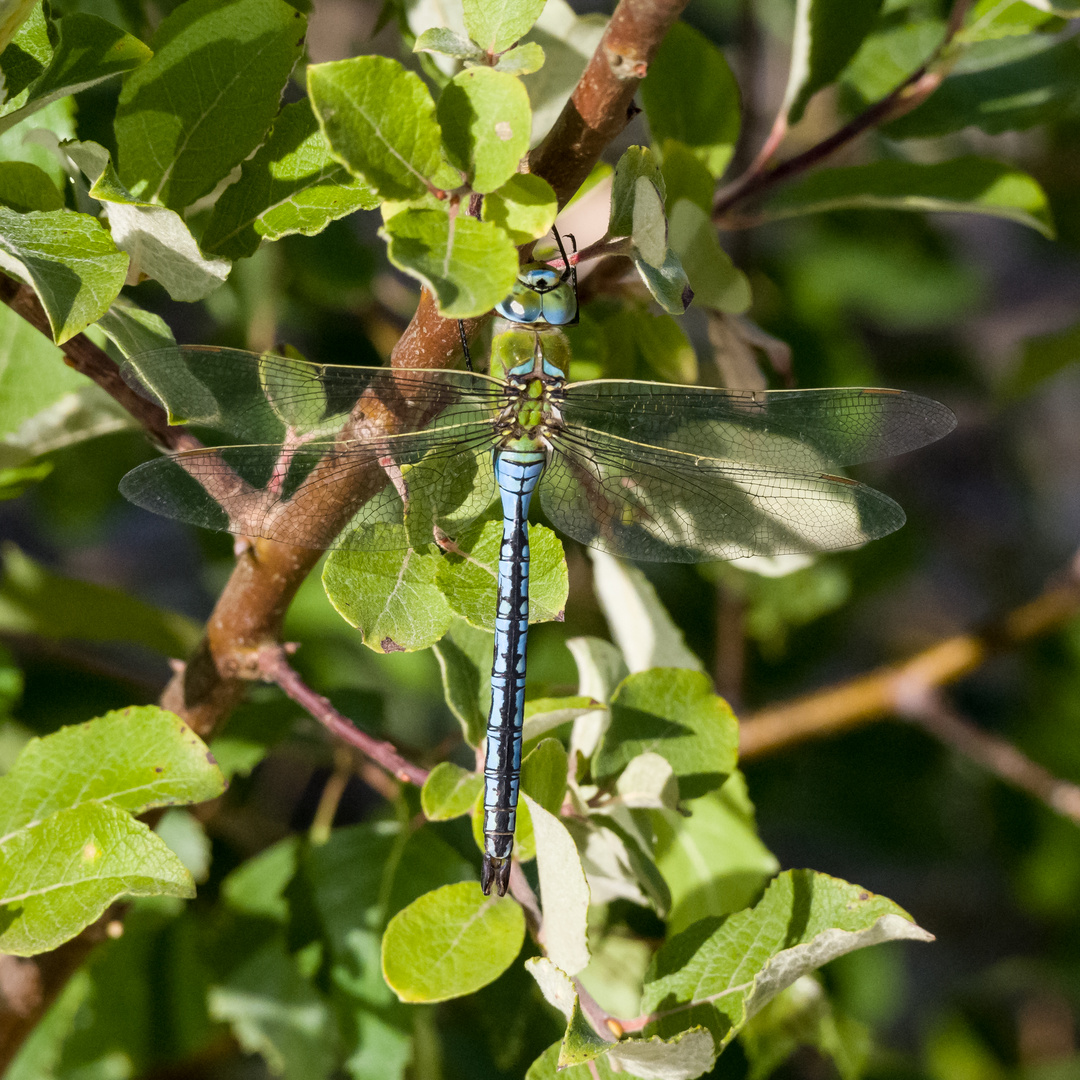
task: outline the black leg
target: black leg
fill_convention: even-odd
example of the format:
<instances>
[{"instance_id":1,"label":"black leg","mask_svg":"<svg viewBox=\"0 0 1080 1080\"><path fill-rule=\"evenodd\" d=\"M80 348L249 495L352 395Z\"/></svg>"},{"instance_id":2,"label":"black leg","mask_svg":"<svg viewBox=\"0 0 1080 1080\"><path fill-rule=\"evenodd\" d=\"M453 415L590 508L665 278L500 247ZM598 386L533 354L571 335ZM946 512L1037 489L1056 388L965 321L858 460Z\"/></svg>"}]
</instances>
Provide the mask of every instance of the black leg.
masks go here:
<instances>
[{"instance_id":1,"label":"black leg","mask_svg":"<svg viewBox=\"0 0 1080 1080\"><path fill-rule=\"evenodd\" d=\"M463 320L458 320L459 333L465 361L466 369L471 372L473 370L471 360L471 356L467 338L464 328Z\"/></svg>"}]
</instances>

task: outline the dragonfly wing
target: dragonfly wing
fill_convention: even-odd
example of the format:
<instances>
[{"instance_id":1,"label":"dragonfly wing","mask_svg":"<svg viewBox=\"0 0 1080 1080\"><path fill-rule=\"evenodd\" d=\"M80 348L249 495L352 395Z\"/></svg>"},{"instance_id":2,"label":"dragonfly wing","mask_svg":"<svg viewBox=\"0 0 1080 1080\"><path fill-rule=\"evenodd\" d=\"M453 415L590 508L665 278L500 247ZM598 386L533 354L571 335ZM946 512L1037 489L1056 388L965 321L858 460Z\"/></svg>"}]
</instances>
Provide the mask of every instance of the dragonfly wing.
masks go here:
<instances>
[{"instance_id":1,"label":"dragonfly wing","mask_svg":"<svg viewBox=\"0 0 1080 1080\"><path fill-rule=\"evenodd\" d=\"M319 549L389 550L423 546L435 539L437 529L450 535L485 511L496 496L491 463L492 432L488 424L467 424L459 427L392 436L368 445L335 441L237 446L191 451L150 461L129 472L121 482L121 492L132 502L155 513L214 530L264 538L300 547Z\"/></svg>"},{"instance_id":2,"label":"dragonfly wing","mask_svg":"<svg viewBox=\"0 0 1080 1080\"><path fill-rule=\"evenodd\" d=\"M552 438L552 457L541 483L541 503L553 525L577 540L622 557L650 561L692 562L757 555L818 552L854 547L894 531L904 523L904 511L892 500L875 490L843 477L685 455L651 446L631 443L600 432L571 428Z\"/></svg>"},{"instance_id":3,"label":"dragonfly wing","mask_svg":"<svg viewBox=\"0 0 1080 1080\"><path fill-rule=\"evenodd\" d=\"M489 415L497 405L501 383L482 375L461 371L400 369L314 364L297 359L224 348L182 346L140 354L124 362L121 369L124 379L144 396L164 406L172 423L197 424L230 435L236 442L268 444L294 438L328 438L341 433L348 424L379 423L384 431L406 432L446 424L454 425Z\"/></svg>"},{"instance_id":4,"label":"dragonfly wing","mask_svg":"<svg viewBox=\"0 0 1080 1080\"><path fill-rule=\"evenodd\" d=\"M916 394L898 390L847 388L788 391L752 391L613 380L600 380L567 385L562 410L563 420L626 439L684 453L785 469L815 472L904 453L932 442L954 429L955 417L944 405Z\"/></svg>"}]
</instances>

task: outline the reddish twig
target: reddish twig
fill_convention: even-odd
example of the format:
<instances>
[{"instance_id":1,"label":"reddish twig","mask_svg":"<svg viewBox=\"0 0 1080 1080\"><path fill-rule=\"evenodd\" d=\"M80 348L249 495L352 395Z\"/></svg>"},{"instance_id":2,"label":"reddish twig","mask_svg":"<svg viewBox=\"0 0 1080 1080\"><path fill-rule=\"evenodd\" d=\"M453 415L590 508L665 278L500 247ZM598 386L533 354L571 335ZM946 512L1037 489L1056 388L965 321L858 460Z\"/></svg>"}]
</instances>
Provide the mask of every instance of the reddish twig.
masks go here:
<instances>
[{"instance_id":1,"label":"reddish twig","mask_svg":"<svg viewBox=\"0 0 1080 1080\"><path fill-rule=\"evenodd\" d=\"M938 690L924 685L914 685L898 694L898 712L900 716L919 726L933 737L944 743L1012 786L1031 795L1045 804L1052 810L1080 825L1080 786L1058 778L1028 757L1016 746L1000 736L984 731L952 709Z\"/></svg>"},{"instance_id":2,"label":"reddish twig","mask_svg":"<svg viewBox=\"0 0 1080 1080\"><path fill-rule=\"evenodd\" d=\"M769 137L752 164L742 175L717 192L713 206L713 221L722 226L743 227L744 219L729 217L729 213L737 204L745 202L788 178L808 171L866 132L911 111L935 91L944 77L944 71L932 70L961 27L973 0L955 0L943 40L927 61L892 91L830 136L772 168L769 164L786 131L786 124L775 123Z\"/></svg>"},{"instance_id":3,"label":"reddish twig","mask_svg":"<svg viewBox=\"0 0 1080 1080\"><path fill-rule=\"evenodd\" d=\"M280 645L265 645L255 651L255 670L261 679L275 684L337 738L358 750L398 780L421 787L427 779L427 771L403 758L390 742L379 740L357 728L349 719L335 709L329 701L307 686L288 662L285 648Z\"/></svg>"}]
</instances>

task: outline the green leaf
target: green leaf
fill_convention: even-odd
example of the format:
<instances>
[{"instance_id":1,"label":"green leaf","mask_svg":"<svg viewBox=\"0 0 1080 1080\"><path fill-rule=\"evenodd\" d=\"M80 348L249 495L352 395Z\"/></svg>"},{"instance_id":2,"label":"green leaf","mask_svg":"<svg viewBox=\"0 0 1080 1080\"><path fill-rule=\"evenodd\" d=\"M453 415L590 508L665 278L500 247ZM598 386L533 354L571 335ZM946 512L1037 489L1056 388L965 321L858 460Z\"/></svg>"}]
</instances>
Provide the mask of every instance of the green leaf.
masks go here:
<instances>
[{"instance_id":1,"label":"green leaf","mask_svg":"<svg viewBox=\"0 0 1080 1080\"><path fill-rule=\"evenodd\" d=\"M611 704L611 721L592 764L597 780L620 773L636 755L650 750L669 761L679 779L680 794L691 799L719 787L736 766L738 739L737 722L727 703L713 693L709 679L701 672L677 668L656 668L629 676L616 691Z\"/></svg>"},{"instance_id":2,"label":"green leaf","mask_svg":"<svg viewBox=\"0 0 1080 1080\"><path fill-rule=\"evenodd\" d=\"M841 76L841 85L855 97L858 105L865 106L884 97L914 73L942 44L946 30L945 21L937 19L921 19L914 22L905 22L898 25L886 23L882 28L868 36L857 53Z\"/></svg>"},{"instance_id":3,"label":"green leaf","mask_svg":"<svg viewBox=\"0 0 1080 1080\"><path fill-rule=\"evenodd\" d=\"M665 181L666 193L665 207L670 219L672 211L681 199L687 199L699 207L704 214L710 215L716 184L714 178L705 166L690 149L676 140L668 139L662 145L662 175Z\"/></svg>"},{"instance_id":4,"label":"green leaf","mask_svg":"<svg viewBox=\"0 0 1080 1080\"><path fill-rule=\"evenodd\" d=\"M132 642L171 657L187 656L201 639L201 626L181 615L155 608L124 591L56 575L28 557L11 543L2 548L4 578L0 582L0 628L8 633L29 634L52 640L76 639L95 642Z\"/></svg>"},{"instance_id":5,"label":"green leaf","mask_svg":"<svg viewBox=\"0 0 1080 1080\"><path fill-rule=\"evenodd\" d=\"M641 88L642 99L655 146L661 146L669 139L675 139L689 148L716 179L723 174L733 154L740 130L740 99L738 86L721 50L700 33L680 21L671 28L651 64Z\"/></svg>"},{"instance_id":6,"label":"green leaf","mask_svg":"<svg viewBox=\"0 0 1080 1080\"><path fill-rule=\"evenodd\" d=\"M477 67L461 72L444 88L437 107L437 117L447 155L453 165L463 173L474 190L481 193L493 192L516 173L521 159L528 150L531 130L531 113L527 92L520 80L511 75L484 67Z\"/></svg>"},{"instance_id":7,"label":"green leaf","mask_svg":"<svg viewBox=\"0 0 1080 1080\"><path fill-rule=\"evenodd\" d=\"M615 689L629 673L622 655L617 647L601 639L589 637L580 637L567 640L567 647L574 658L579 676L579 693L606 705ZM578 753L585 759L592 758L603 732L610 722L610 714L606 706L582 715L575 719L570 742L570 754L573 761Z\"/></svg>"},{"instance_id":8,"label":"green leaf","mask_svg":"<svg viewBox=\"0 0 1080 1080\"><path fill-rule=\"evenodd\" d=\"M411 199L425 195L431 186L450 188L460 185L460 179L444 160L439 126L435 119L435 106L425 85L416 74L406 71L397 61L379 56L365 56L308 67L307 81L311 103L331 149L331 153L383 199Z\"/></svg>"},{"instance_id":9,"label":"green leaf","mask_svg":"<svg viewBox=\"0 0 1080 1080\"><path fill-rule=\"evenodd\" d=\"M80 931L121 895L194 895L190 874L159 838L129 815L152 807L204 801L222 793L224 780L201 740L176 716L155 707L138 707L115 712L28 743L0 785L0 952L28 955L54 948Z\"/></svg>"},{"instance_id":10,"label":"green leaf","mask_svg":"<svg viewBox=\"0 0 1080 1080\"><path fill-rule=\"evenodd\" d=\"M37 0L4 0L0 7L0 50L4 50L15 37L23 24L37 7Z\"/></svg>"},{"instance_id":11,"label":"green leaf","mask_svg":"<svg viewBox=\"0 0 1080 1080\"><path fill-rule=\"evenodd\" d=\"M485 314L508 295L517 277L519 256L509 237L497 225L480 221L460 213L452 220L442 211L409 209L397 214L386 223L380 233L388 239L388 257L393 264L428 287L436 297L440 313L447 318L470 318Z\"/></svg>"},{"instance_id":12,"label":"green leaf","mask_svg":"<svg viewBox=\"0 0 1080 1080\"><path fill-rule=\"evenodd\" d=\"M59 210L65 205L63 197L47 173L33 164L17 161L0 161L0 203L20 213Z\"/></svg>"},{"instance_id":13,"label":"green leaf","mask_svg":"<svg viewBox=\"0 0 1080 1080\"><path fill-rule=\"evenodd\" d=\"M360 630L365 644L377 652L407 652L429 647L445 634L453 619L453 612L436 583L436 575L443 560L432 544L428 551L352 551L338 548L330 553L323 570L323 584L330 602L346 621Z\"/></svg>"},{"instance_id":14,"label":"green leaf","mask_svg":"<svg viewBox=\"0 0 1080 1080\"><path fill-rule=\"evenodd\" d=\"M797 0L789 75L781 110L792 124L800 120L810 98L821 89L833 82L854 56L877 19L883 0Z\"/></svg>"},{"instance_id":15,"label":"green leaf","mask_svg":"<svg viewBox=\"0 0 1080 1080\"><path fill-rule=\"evenodd\" d=\"M241 178L225 190L215 206L200 243L203 249L235 260L253 255L263 240L273 241L290 234L316 235L332 221L360 209L374 209L380 198L360 179L354 177L333 156L311 107L309 98L285 106L275 122L268 140L252 158L243 163Z\"/></svg>"},{"instance_id":16,"label":"green leaf","mask_svg":"<svg viewBox=\"0 0 1080 1080\"><path fill-rule=\"evenodd\" d=\"M2 74L5 93L3 102L0 106L0 114L6 115L21 108L29 97L29 86L40 77L52 59L57 36L55 26L51 19L46 17L45 5L36 3L31 6L10 42L5 42L0 58L0 70Z\"/></svg>"},{"instance_id":17,"label":"green leaf","mask_svg":"<svg viewBox=\"0 0 1080 1080\"><path fill-rule=\"evenodd\" d=\"M685 272L676 253L669 249L663 265L658 268L651 265L635 253L634 262L639 274L654 298L667 313L674 315L683 315L693 298L693 292Z\"/></svg>"},{"instance_id":18,"label":"green leaf","mask_svg":"<svg viewBox=\"0 0 1080 1080\"><path fill-rule=\"evenodd\" d=\"M923 104L882 129L892 138L931 137L948 134L976 125L989 134L1020 130L1059 119L1072 111L1080 99L1080 43L1075 39L1041 41L1039 35L1033 35L1030 43L1038 49L1012 61L982 68L954 71Z\"/></svg>"},{"instance_id":19,"label":"green leaf","mask_svg":"<svg viewBox=\"0 0 1080 1080\"><path fill-rule=\"evenodd\" d=\"M134 198L120 182L105 148L93 142L65 144L65 150L91 181L90 196L108 206L107 212L111 235L118 248L129 255L128 280L135 283L149 277L160 282L175 300L193 302L204 298L219 287L229 274L232 265L226 260L205 258L183 218L172 209Z\"/></svg>"},{"instance_id":20,"label":"green leaf","mask_svg":"<svg viewBox=\"0 0 1080 1080\"><path fill-rule=\"evenodd\" d=\"M64 98L43 109L0 136L0 159L7 161L25 161L40 167L60 190L65 190L70 180L60 155L50 148L51 139L35 132L50 132L61 142L75 137L75 104L73 98Z\"/></svg>"},{"instance_id":21,"label":"green leaf","mask_svg":"<svg viewBox=\"0 0 1080 1080\"><path fill-rule=\"evenodd\" d=\"M633 332L636 350L649 366L662 380L676 383L689 384L698 382L698 370L697 357L693 346L676 320L669 314L656 315L644 308L624 310L623 314L627 319L628 327Z\"/></svg>"},{"instance_id":22,"label":"green leaf","mask_svg":"<svg viewBox=\"0 0 1080 1080\"><path fill-rule=\"evenodd\" d=\"M805 870L787 871L773 881L756 907L735 914L720 923L700 922L668 941L656 955L646 980L641 1008L649 1012L663 1008L665 1016L646 1027L648 1033L676 1034L690 1021L707 1025L721 1050L756 1012L801 976L850 951L889 940L933 940L902 909L890 901L835 878Z\"/></svg>"},{"instance_id":23,"label":"green leaf","mask_svg":"<svg viewBox=\"0 0 1080 1080\"><path fill-rule=\"evenodd\" d=\"M639 146L631 146L621 156L616 167L612 183L611 204L608 231L610 237L631 236L634 228L635 205L639 193L645 189L638 187L638 180L645 180L654 188L662 203L665 196L664 182L659 162L650 149Z\"/></svg>"},{"instance_id":24,"label":"green leaf","mask_svg":"<svg viewBox=\"0 0 1080 1080\"><path fill-rule=\"evenodd\" d=\"M59 39L44 70L15 101L9 101L0 120L0 133L6 132L26 118L57 100L78 93L106 80L139 67L151 58L152 52L142 42L103 19L88 13L72 11L57 23ZM14 103L17 107L8 111Z\"/></svg>"},{"instance_id":25,"label":"green leaf","mask_svg":"<svg viewBox=\"0 0 1080 1080\"><path fill-rule=\"evenodd\" d=\"M493 651L493 634L476 628L461 618L454 620L443 639L433 647L440 667L445 698L448 706L460 723L467 743L474 748L479 746L485 735L488 707L490 703L490 675Z\"/></svg>"},{"instance_id":26,"label":"green leaf","mask_svg":"<svg viewBox=\"0 0 1080 1080\"><path fill-rule=\"evenodd\" d=\"M304 16L282 0L236 0L224 5L218 0L187 0L164 19L153 37L154 57L128 77L122 89L115 122L119 179L136 198L181 210L207 194L260 144L278 111L281 92L301 51L305 32Z\"/></svg>"},{"instance_id":27,"label":"green leaf","mask_svg":"<svg viewBox=\"0 0 1080 1080\"><path fill-rule=\"evenodd\" d=\"M543 48L537 42L527 42L509 50L502 55L494 66L494 70L508 73L517 76L522 76L534 73L542 68L546 58Z\"/></svg>"},{"instance_id":28,"label":"green leaf","mask_svg":"<svg viewBox=\"0 0 1080 1080\"><path fill-rule=\"evenodd\" d=\"M436 580L450 606L474 626L487 630L494 630L496 611L496 587L502 536L502 521L488 520L471 526L457 538L457 547L468 556L448 555L437 569ZM530 565L529 584L529 623L562 620L568 593L567 570L561 542L549 528L532 524L529 528Z\"/></svg>"},{"instance_id":29,"label":"green leaf","mask_svg":"<svg viewBox=\"0 0 1080 1080\"><path fill-rule=\"evenodd\" d=\"M558 211L557 199L554 191L544 178L527 173L516 173L495 191L487 195L483 202L482 217L484 221L491 221L505 231L514 245L520 245L542 237L551 229Z\"/></svg>"},{"instance_id":30,"label":"green leaf","mask_svg":"<svg viewBox=\"0 0 1080 1080\"><path fill-rule=\"evenodd\" d=\"M227 1022L243 1051L262 1055L270 1071L289 1080L318 1080L330 1076L335 1064L332 1017L326 1004L286 951L282 939L274 938L230 975L225 981L211 987L208 996L209 1013L215 1020Z\"/></svg>"},{"instance_id":31,"label":"green leaf","mask_svg":"<svg viewBox=\"0 0 1080 1080\"><path fill-rule=\"evenodd\" d=\"M767 201L762 212L771 220L844 208L885 208L918 211L968 212L1004 218L1024 224L1049 237L1054 233L1047 197L1035 178L1004 163L973 157L962 157L935 164L894 161L883 161L859 166L821 170L811 174Z\"/></svg>"},{"instance_id":32,"label":"green leaf","mask_svg":"<svg viewBox=\"0 0 1080 1080\"><path fill-rule=\"evenodd\" d=\"M65 210L20 214L0 206L0 267L32 285L48 315L55 340L60 344L77 334L105 312L124 284L129 257L116 249L112 239L97 220L87 215Z\"/></svg>"},{"instance_id":33,"label":"green leaf","mask_svg":"<svg viewBox=\"0 0 1080 1080\"><path fill-rule=\"evenodd\" d=\"M726 314L742 314L748 309L752 301L750 284L745 274L734 265L719 243L716 232L707 212L684 197L674 204L669 220L669 242L684 268L693 292L696 303Z\"/></svg>"},{"instance_id":34,"label":"green leaf","mask_svg":"<svg viewBox=\"0 0 1080 1080\"><path fill-rule=\"evenodd\" d=\"M432 27L422 32L417 38L413 48L414 52L438 53L458 59L479 61L483 59L485 54L477 45L464 36L446 27Z\"/></svg>"},{"instance_id":35,"label":"green leaf","mask_svg":"<svg viewBox=\"0 0 1080 1080\"><path fill-rule=\"evenodd\" d=\"M0 953L26 957L51 950L78 934L119 897L164 895L191 897L195 891L191 876L177 857L147 826L109 805L89 804L62 809L28 827L13 829L0 839Z\"/></svg>"},{"instance_id":36,"label":"green leaf","mask_svg":"<svg viewBox=\"0 0 1080 1080\"><path fill-rule=\"evenodd\" d=\"M968 44L1019 35L1027 35L1056 18L1049 6L1040 1L1039 6L1017 0L979 0L967 15L961 28L953 40L959 44Z\"/></svg>"},{"instance_id":37,"label":"green leaf","mask_svg":"<svg viewBox=\"0 0 1080 1080\"><path fill-rule=\"evenodd\" d=\"M96 323L127 358L141 353L176 346L171 329L160 316L140 308L125 297L120 295L105 314Z\"/></svg>"},{"instance_id":38,"label":"green leaf","mask_svg":"<svg viewBox=\"0 0 1080 1080\"><path fill-rule=\"evenodd\" d=\"M202 825L189 811L173 808L163 814L154 831L180 860L197 884L202 884L208 879L211 860L211 848L210 841Z\"/></svg>"},{"instance_id":39,"label":"green leaf","mask_svg":"<svg viewBox=\"0 0 1080 1080\"><path fill-rule=\"evenodd\" d=\"M83 375L64 364L62 352L44 335L6 305L0 305L0 467L20 466L37 456L84 439L133 426L132 418L117 402Z\"/></svg>"},{"instance_id":40,"label":"green leaf","mask_svg":"<svg viewBox=\"0 0 1080 1080\"><path fill-rule=\"evenodd\" d=\"M543 915L542 933L546 953L552 962L569 975L575 975L588 964L590 957L587 938L587 918L590 894L577 849L570 834L558 818L523 792L522 797L529 809L535 840L541 904Z\"/></svg>"},{"instance_id":41,"label":"green leaf","mask_svg":"<svg viewBox=\"0 0 1080 1080\"><path fill-rule=\"evenodd\" d=\"M543 740L527 754L522 762L520 781L521 789L548 812L557 815L562 805L567 787L567 752L557 739L549 738Z\"/></svg>"},{"instance_id":42,"label":"green leaf","mask_svg":"<svg viewBox=\"0 0 1080 1080\"><path fill-rule=\"evenodd\" d=\"M476 882L461 882L429 892L395 915L386 928L382 944L382 969L387 982L403 1002L441 1001L475 992L500 976L516 958L524 941L525 925L523 909L510 898L485 897Z\"/></svg>"},{"instance_id":43,"label":"green leaf","mask_svg":"<svg viewBox=\"0 0 1080 1080\"><path fill-rule=\"evenodd\" d=\"M640 672L656 667L675 667L703 671L701 660L686 645L684 636L661 602L653 585L639 568L600 551L590 550L589 555L593 563L594 588L614 638L618 644L627 669L631 672ZM586 690L584 680L580 692L606 701L621 678L606 683L606 693L601 695L591 688Z\"/></svg>"},{"instance_id":44,"label":"green leaf","mask_svg":"<svg viewBox=\"0 0 1080 1080\"><path fill-rule=\"evenodd\" d=\"M736 770L719 790L685 803L688 816L669 809L653 813L652 820L656 835L655 857L657 866L672 894L668 926L669 937L704 918L728 915L749 905L761 892L766 882L778 872L779 864L757 836L753 811L742 775ZM633 761L620 778L620 783L633 766Z\"/></svg>"},{"instance_id":45,"label":"green leaf","mask_svg":"<svg viewBox=\"0 0 1080 1080\"><path fill-rule=\"evenodd\" d=\"M464 0L464 16L466 29L473 41L488 53L493 55L504 52L530 30L544 8L545 0Z\"/></svg>"},{"instance_id":46,"label":"green leaf","mask_svg":"<svg viewBox=\"0 0 1080 1080\"><path fill-rule=\"evenodd\" d=\"M289 918L289 905L283 894L297 871L300 837L294 834L270 846L240 865L225 878L221 887L222 896L229 908L256 918L265 918L284 924Z\"/></svg>"},{"instance_id":47,"label":"green leaf","mask_svg":"<svg viewBox=\"0 0 1080 1080\"><path fill-rule=\"evenodd\" d=\"M530 699L525 704L523 742L527 743L554 729L596 709L599 704L588 697L577 697Z\"/></svg>"},{"instance_id":48,"label":"green leaf","mask_svg":"<svg viewBox=\"0 0 1080 1080\"><path fill-rule=\"evenodd\" d=\"M421 806L426 817L433 821L449 820L469 813L483 789L483 777L478 773L466 770L450 762L440 762L430 773L421 791Z\"/></svg>"},{"instance_id":49,"label":"green leaf","mask_svg":"<svg viewBox=\"0 0 1080 1080\"><path fill-rule=\"evenodd\" d=\"M664 200L659 189L649 177L640 176L636 179L633 206L631 238L636 251L644 261L654 268L663 266L667 253L667 224L664 212Z\"/></svg>"}]
</instances>

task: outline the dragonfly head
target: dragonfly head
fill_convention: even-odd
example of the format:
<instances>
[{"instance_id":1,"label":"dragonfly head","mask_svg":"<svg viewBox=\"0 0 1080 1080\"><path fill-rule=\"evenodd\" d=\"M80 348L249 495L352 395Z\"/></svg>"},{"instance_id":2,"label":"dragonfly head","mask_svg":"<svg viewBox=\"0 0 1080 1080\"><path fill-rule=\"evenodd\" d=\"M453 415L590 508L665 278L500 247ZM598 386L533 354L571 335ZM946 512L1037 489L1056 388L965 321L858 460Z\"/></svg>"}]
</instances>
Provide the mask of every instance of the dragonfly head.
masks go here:
<instances>
[{"instance_id":1,"label":"dragonfly head","mask_svg":"<svg viewBox=\"0 0 1080 1080\"><path fill-rule=\"evenodd\" d=\"M517 280L509 296L495 307L497 313L511 322L527 325L543 324L561 326L575 321L577 314L577 300L575 290L569 281L565 280L561 272L545 263L529 263L520 269Z\"/></svg>"}]
</instances>

